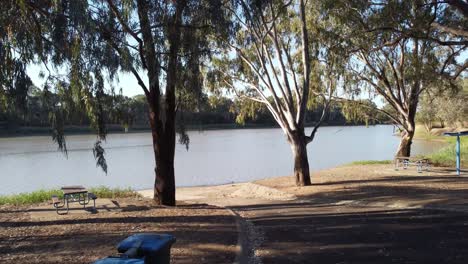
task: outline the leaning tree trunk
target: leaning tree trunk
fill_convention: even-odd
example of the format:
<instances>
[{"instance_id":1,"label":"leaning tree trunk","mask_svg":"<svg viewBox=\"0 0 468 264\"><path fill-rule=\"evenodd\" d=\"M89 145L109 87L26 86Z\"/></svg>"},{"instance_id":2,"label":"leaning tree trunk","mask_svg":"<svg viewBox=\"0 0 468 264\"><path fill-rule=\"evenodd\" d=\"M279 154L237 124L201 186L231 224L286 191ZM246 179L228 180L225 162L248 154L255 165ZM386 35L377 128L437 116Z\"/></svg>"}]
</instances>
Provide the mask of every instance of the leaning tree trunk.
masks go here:
<instances>
[{"instance_id":1,"label":"leaning tree trunk","mask_svg":"<svg viewBox=\"0 0 468 264\"><path fill-rule=\"evenodd\" d=\"M398 150L395 156L398 157L410 157L411 151L411 147L413 139L415 132L415 110L413 115L413 113L409 114L409 119L406 123L406 127L403 131L398 149Z\"/></svg>"},{"instance_id":2,"label":"leaning tree trunk","mask_svg":"<svg viewBox=\"0 0 468 264\"><path fill-rule=\"evenodd\" d=\"M411 93L408 105L408 111L406 115L402 115L402 119L406 120L403 132L401 136L400 144L396 153L396 157L410 157L411 151L411 147L413 139L415 132L416 125L415 121L417 106L419 101L417 96L419 89L411 89ZM419 87L419 84L416 84L415 87Z\"/></svg>"},{"instance_id":3,"label":"leaning tree trunk","mask_svg":"<svg viewBox=\"0 0 468 264\"><path fill-rule=\"evenodd\" d=\"M411 147L414 134L414 131L408 132L410 131L404 131L402 136L401 137L400 143L396 155L398 157L409 157L411 153Z\"/></svg>"},{"instance_id":4,"label":"leaning tree trunk","mask_svg":"<svg viewBox=\"0 0 468 264\"><path fill-rule=\"evenodd\" d=\"M311 185L309 166L307 154L307 142L304 133L295 133L289 136L288 139L293 153L294 163L294 174L297 187L298 186L307 186Z\"/></svg>"}]
</instances>

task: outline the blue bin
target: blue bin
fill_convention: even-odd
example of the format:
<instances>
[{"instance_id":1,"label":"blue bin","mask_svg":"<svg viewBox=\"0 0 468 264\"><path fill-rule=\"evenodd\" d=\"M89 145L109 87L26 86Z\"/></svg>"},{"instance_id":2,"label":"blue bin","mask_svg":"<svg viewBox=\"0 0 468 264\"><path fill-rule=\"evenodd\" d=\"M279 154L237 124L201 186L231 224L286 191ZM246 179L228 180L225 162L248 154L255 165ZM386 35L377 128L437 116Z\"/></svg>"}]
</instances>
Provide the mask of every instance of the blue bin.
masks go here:
<instances>
[{"instance_id":1,"label":"blue bin","mask_svg":"<svg viewBox=\"0 0 468 264\"><path fill-rule=\"evenodd\" d=\"M132 259L116 257L107 257L109 258L101 259L93 263L94 264L144 264L146 260L142 259Z\"/></svg>"},{"instance_id":2,"label":"blue bin","mask_svg":"<svg viewBox=\"0 0 468 264\"><path fill-rule=\"evenodd\" d=\"M117 248L118 252L121 253L120 257L110 257L94 262L94 264L151 264L155 263L160 264L170 264L170 250L172 245L176 240L174 236L164 234L142 233L140 234L136 234L129 237L120 242Z\"/></svg>"}]
</instances>

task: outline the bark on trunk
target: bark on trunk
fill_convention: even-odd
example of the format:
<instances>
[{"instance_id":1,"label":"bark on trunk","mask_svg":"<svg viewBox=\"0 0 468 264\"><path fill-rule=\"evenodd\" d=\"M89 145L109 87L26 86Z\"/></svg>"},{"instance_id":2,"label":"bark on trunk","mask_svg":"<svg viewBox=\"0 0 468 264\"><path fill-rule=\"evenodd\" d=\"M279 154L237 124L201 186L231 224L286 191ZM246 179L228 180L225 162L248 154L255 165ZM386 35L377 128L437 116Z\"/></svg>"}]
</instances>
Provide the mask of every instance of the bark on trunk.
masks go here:
<instances>
[{"instance_id":1,"label":"bark on trunk","mask_svg":"<svg viewBox=\"0 0 468 264\"><path fill-rule=\"evenodd\" d=\"M414 131L410 130L408 131L404 131L401 137L401 138L397 153L396 154L397 157L410 157L411 152L411 148L412 142L414 135Z\"/></svg>"},{"instance_id":2,"label":"bark on trunk","mask_svg":"<svg viewBox=\"0 0 468 264\"><path fill-rule=\"evenodd\" d=\"M294 161L294 175L297 186L307 186L311 185L309 166L307 154L307 150L306 146L307 144L306 139L303 133L301 134L298 133L289 137L289 141L293 153Z\"/></svg>"},{"instance_id":3,"label":"bark on trunk","mask_svg":"<svg viewBox=\"0 0 468 264\"><path fill-rule=\"evenodd\" d=\"M157 204L169 206L176 206L175 191L175 183L174 162L163 158L156 158L157 164L155 170L156 177L155 181L154 192L154 199Z\"/></svg>"},{"instance_id":4,"label":"bark on trunk","mask_svg":"<svg viewBox=\"0 0 468 264\"><path fill-rule=\"evenodd\" d=\"M154 195L153 199L158 205L175 206L176 202L175 195L175 179L174 162L175 140L175 136L171 135L170 129L166 125L166 130L164 133L155 125L159 122L155 121L154 114L150 114L151 125L152 129L153 145L156 166L155 167L155 174Z\"/></svg>"}]
</instances>

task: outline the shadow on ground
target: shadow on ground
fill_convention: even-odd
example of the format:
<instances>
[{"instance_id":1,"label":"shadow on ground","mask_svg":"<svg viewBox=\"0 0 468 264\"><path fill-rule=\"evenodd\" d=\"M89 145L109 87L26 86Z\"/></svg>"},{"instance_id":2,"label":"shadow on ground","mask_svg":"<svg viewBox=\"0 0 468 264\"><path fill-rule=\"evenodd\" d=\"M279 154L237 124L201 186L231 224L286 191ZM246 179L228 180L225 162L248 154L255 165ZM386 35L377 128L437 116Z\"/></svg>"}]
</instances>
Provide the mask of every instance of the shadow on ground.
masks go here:
<instances>
[{"instance_id":1,"label":"shadow on ground","mask_svg":"<svg viewBox=\"0 0 468 264\"><path fill-rule=\"evenodd\" d=\"M0 263L90 263L97 259L116 254L116 244L128 236L137 233L146 232L167 233L175 236L178 240L174 245L172 253L172 263L225 263L234 261L237 239L237 231L234 217L219 208L208 206L199 206L194 205L174 208L150 207L142 211L135 210L105 213L100 213L93 215L72 215L60 216L52 220L34 220L29 218L26 211L6 214L0 214Z\"/></svg>"},{"instance_id":2,"label":"shadow on ground","mask_svg":"<svg viewBox=\"0 0 468 264\"><path fill-rule=\"evenodd\" d=\"M319 191L307 195L302 193L299 201L285 202L273 202L268 204L232 207L252 222L264 237L262 242L255 252L266 263L357 263L467 263L468 257L468 209L468 191L465 186L468 182L468 178L443 176L439 177L411 176L396 176L367 180L333 181L320 183L315 186L341 185L331 192ZM459 211L452 211L429 209L406 209L415 205L427 207L451 208ZM357 203L347 204L343 201L353 201Z\"/></svg>"}]
</instances>

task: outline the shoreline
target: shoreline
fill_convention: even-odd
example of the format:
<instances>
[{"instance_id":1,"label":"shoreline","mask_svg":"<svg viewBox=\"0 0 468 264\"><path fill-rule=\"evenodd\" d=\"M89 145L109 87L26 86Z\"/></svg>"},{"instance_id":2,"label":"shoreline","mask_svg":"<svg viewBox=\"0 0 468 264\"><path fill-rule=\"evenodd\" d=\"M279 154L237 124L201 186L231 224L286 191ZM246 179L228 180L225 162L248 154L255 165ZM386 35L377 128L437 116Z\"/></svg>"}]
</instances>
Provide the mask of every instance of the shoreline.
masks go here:
<instances>
[{"instance_id":1,"label":"shoreline","mask_svg":"<svg viewBox=\"0 0 468 264\"><path fill-rule=\"evenodd\" d=\"M294 200L298 201L314 199L339 203L361 204L390 207L427 208L448 206L457 209L458 199L468 199L468 193L457 192L462 189L468 189L468 167L464 168L462 176L457 176L454 168L442 167L434 167L428 172L418 173L414 166L404 170L395 171L392 164L369 164L365 165L346 165L311 173L312 186L299 187L295 186L293 176L272 177L248 182L227 184L211 186L182 187L176 189L176 198L178 202L186 202L198 204L202 203L216 206L227 207L243 204L254 204L258 202L290 201ZM146 198L152 198L154 189L138 190L139 194ZM411 188L428 194L426 198L422 198L418 195L408 192ZM448 197L433 197L433 193L447 193ZM461 208L468 213L468 204L464 204ZM390 200L386 197L391 194L396 197Z\"/></svg>"},{"instance_id":2,"label":"shoreline","mask_svg":"<svg viewBox=\"0 0 468 264\"><path fill-rule=\"evenodd\" d=\"M235 189L250 184L255 184L258 182L267 182L274 181L278 179L286 180L287 182L291 182L291 187L297 187L292 183L293 175L287 176L272 176L261 179L241 182L228 182L219 184L190 186L184 186L176 187L176 196L182 194L181 200L185 199L182 197L193 197L193 193L204 192L212 193L213 191L222 193L228 190ZM324 169L317 171L311 171L311 177L313 181L312 188L314 185L314 180L322 174L330 171L346 169L352 173L356 172L356 168L359 168L364 176L369 176L366 170L361 168L367 168L371 169L376 166L386 166L392 170L393 170L393 162L390 160L361 160L340 165L330 168ZM50 201L50 196L53 192L60 193L60 190L56 189L39 189L34 191L0 195L0 206L7 204L3 201L8 200L17 200L26 201L18 204L32 204ZM135 189L130 187L118 188L113 188L105 186L89 187L89 189L98 194L103 198L120 197L126 197L138 195L148 198L153 198L153 188ZM32 202L28 202L29 197L43 197L43 201ZM435 167L436 169L441 168L448 170L453 170L455 173L455 168L449 167ZM462 170L468 170L467 166L462 163ZM338 175L342 178L344 176Z\"/></svg>"}]
</instances>

